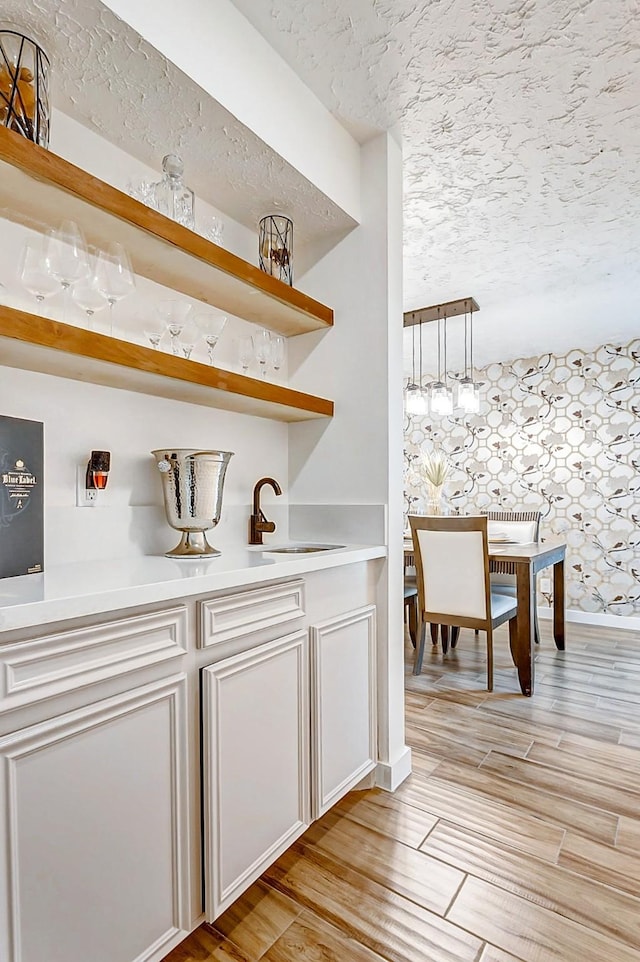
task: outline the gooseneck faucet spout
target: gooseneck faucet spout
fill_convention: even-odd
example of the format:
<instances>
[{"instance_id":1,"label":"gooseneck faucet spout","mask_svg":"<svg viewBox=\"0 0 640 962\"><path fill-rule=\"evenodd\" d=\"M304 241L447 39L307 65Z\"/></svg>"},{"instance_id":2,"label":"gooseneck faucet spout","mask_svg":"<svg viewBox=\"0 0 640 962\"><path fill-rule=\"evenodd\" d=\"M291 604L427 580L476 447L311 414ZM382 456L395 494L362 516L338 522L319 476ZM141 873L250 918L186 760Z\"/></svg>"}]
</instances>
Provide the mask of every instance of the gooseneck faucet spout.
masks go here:
<instances>
[{"instance_id":1,"label":"gooseneck faucet spout","mask_svg":"<svg viewBox=\"0 0 640 962\"><path fill-rule=\"evenodd\" d=\"M282 491L279 484L275 479L268 477L264 477L257 482L253 491L253 501L252 512L249 522L249 544L254 545L259 545L263 544L263 533L273 533L276 527L275 523L267 520L260 506L260 495L262 488L266 485L270 485L277 496L281 495Z\"/></svg>"}]
</instances>

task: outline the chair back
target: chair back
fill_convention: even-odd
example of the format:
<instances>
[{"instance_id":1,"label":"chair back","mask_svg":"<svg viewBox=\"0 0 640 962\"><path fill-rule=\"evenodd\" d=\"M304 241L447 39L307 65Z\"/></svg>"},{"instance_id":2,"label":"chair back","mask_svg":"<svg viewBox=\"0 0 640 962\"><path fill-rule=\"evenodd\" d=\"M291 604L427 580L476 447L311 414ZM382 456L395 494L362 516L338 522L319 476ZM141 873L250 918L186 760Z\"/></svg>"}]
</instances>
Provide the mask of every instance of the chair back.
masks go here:
<instances>
[{"instance_id":1,"label":"chair back","mask_svg":"<svg viewBox=\"0 0 640 962\"><path fill-rule=\"evenodd\" d=\"M488 537L507 538L521 544L539 541L540 526L542 511L510 511L488 510L481 513L488 518ZM491 561L490 570L493 574L515 576L516 568L514 562L502 561Z\"/></svg>"},{"instance_id":2,"label":"chair back","mask_svg":"<svg viewBox=\"0 0 640 962\"><path fill-rule=\"evenodd\" d=\"M469 517L443 517L410 515L409 519L413 538L419 599L424 621L439 624L484 628L491 617L490 587L488 557L487 518L479 516Z\"/></svg>"}]
</instances>

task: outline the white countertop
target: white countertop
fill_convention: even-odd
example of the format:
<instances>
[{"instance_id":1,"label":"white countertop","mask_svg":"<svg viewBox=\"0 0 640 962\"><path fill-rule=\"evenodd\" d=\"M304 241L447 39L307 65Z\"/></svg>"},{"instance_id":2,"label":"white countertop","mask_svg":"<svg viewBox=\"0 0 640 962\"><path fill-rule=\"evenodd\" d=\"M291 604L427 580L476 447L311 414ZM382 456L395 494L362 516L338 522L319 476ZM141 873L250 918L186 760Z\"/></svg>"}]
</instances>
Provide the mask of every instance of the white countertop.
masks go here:
<instances>
[{"instance_id":1,"label":"white countertop","mask_svg":"<svg viewBox=\"0 0 640 962\"><path fill-rule=\"evenodd\" d=\"M226 550L220 557L207 560L178 560L155 556L144 556L119 560L52 566L42 574L0 580L0 632L20 629L162 601L178 600L195 595L301 575L306 573L385 557L388 551L384 546L352 545L307 554L281 555L268 553L277 545L267 547L243 547Z\"/></svg>"}]
</instances>

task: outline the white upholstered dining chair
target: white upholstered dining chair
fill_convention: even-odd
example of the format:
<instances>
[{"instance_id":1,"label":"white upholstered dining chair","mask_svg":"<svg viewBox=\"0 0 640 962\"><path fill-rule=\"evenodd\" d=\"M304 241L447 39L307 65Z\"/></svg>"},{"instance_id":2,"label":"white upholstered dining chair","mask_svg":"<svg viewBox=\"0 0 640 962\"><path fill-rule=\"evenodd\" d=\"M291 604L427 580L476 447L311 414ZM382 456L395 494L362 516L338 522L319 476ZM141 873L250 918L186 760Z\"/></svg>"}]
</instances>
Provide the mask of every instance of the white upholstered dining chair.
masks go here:
<instances>
[{"instance_id":1,"label":"white upholstered dining chair","mask_svg":"<svg viewBox=\"0 0 640 962\"><path fill-rule=\"evenodd\" d=\"M480 512L488 518L488 540L515 542L519 544L538 542L540 535L541 511L510 511L488 510ZM490 567L491 590L516 598L516 565L512 562L491 560ZM536 585L534 576L533 598L534 620L534 641L540 643L540 634L537 611Z\"/></svg>"},{"instance_id":2,"label":"white upholstered dining chair","mask_svg":"<svg viewBox=\"0 0 640 962\"><path fill-rule=\"evenodd\" d=\"M427 623L484 630L487 638L487 689L493 691L493 629L509 620L510 636L514 636L517 599L491 590L489 571L487 527L487 517L468 517L409 516L414 546L418 591L418 626L413 673L418 675L422 668Z\"/></svg>"}]
</instances>

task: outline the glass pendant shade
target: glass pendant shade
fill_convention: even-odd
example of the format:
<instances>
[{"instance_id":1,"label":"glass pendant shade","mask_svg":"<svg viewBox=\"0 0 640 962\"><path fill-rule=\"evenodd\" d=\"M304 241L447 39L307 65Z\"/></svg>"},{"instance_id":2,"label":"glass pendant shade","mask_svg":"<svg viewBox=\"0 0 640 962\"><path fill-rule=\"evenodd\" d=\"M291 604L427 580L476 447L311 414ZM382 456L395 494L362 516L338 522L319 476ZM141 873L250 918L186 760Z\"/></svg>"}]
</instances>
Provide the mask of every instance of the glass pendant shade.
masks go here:
<instances>
[{"instance_id":1,"label":"glass pendant shade","mask_svg":"<svg viewBox=\"0 0 640 962\"><path fill-rule=\"evenodd\" d=\"M407 385L405 396L405 403L407 414L417 414L424 413L424 399L420 387L413 382L412 382Z\"/></svg>"},{"instance_id":2,"label":"glass pendant shade","mask_svg":"<svg viewBox=\"0 0 640 962\"><path fill-rule=\"evenodd\" d=\"M480 405L479 388L470 377L464 377L459 382L458 386L457 399L459 407L466 413L478 413Z\"/></svg>"},{"instance_id":3,"label":"glass pendant shade","mask_svg":"<svg viewBox=\"0 0 640 962\"><path fill-rule=\"evenodd\" d=\"M418 388L417 395L413 400L414 409L413 413L420 416L428 414L428 405L427 398L423 389Z\"/></svg>"},{"instance_id":4,"label":"glass pendant shade","mask_svg":"<svg viewBox=\"0 0 640 962\"><path fill-rule=\"evenodd\" d=\"M431 388L430 403L431 413L439 415L448 415L452 413L453 409L453 401L452 392L445 383L441 381L436 381Z\"/></svg>"}]
</instances>

